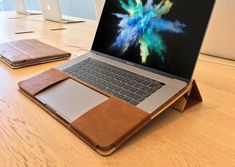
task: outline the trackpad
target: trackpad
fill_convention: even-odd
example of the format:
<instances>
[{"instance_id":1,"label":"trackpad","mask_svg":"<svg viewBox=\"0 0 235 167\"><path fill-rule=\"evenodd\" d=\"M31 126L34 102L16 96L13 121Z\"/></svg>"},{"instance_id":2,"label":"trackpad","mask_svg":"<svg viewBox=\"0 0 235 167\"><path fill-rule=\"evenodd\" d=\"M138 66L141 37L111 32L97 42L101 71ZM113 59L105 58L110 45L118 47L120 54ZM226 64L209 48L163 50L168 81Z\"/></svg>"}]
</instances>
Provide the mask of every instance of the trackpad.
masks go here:
<instances>
[{"instance_id":1,"label":"trackpad","mask_svg":"<svg viewBox=\"0 0 235 167\"><path fill-rule=\"evenodd\" d=\"M100 93L95 91L84 85L71 79L66 79L68 80L63 81L52 87L47 89L44 91L36 95L35 97L43 103L49 107L55 112L63 118L70 123L72 122L79 117L99 104L109 99L110 98Z\"/></svg>"}]
</instances>

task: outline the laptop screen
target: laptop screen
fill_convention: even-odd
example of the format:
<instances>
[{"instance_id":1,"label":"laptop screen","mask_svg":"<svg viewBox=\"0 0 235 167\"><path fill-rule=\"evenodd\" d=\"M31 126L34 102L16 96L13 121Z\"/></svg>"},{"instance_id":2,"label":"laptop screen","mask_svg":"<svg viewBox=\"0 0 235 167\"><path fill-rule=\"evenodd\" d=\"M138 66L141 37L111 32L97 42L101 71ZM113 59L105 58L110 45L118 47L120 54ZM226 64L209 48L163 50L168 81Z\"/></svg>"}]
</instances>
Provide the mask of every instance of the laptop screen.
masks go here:
<instances>
[{"instance_id":1,"label":"laptop screen","mask_svg":"<svg viewBox=\"0 0 235 167\"><path fill-rule=\"evenodd\" d=\"M106 0L106 1L93 44L92 50L139 64L168 73L187 79L191 79L202 42L213 6L215 0L133 0Z\"/></svg>"}]
</instances>

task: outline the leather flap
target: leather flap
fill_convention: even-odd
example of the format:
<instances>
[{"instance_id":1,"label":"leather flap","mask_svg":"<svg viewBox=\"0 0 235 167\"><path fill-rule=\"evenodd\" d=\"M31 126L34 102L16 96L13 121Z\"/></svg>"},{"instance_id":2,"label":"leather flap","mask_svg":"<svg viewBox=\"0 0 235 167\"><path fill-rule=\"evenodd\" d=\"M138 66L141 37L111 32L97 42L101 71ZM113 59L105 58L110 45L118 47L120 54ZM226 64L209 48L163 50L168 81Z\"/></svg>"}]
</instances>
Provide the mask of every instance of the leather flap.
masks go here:
<instances>
[{"instance_id":1,"label":"leather flap","mask_svg":"<svg viewBox=\"0 0 235 167\"><path fill-rule=\"evenodd\" d=\"M137 129L150 120L150 115L146 112L145 112L138 108L116 98L113 97L108 100L104 102L87 112L72 123L71 126L79 135L96 148L103 150L107 150L111 149L116 146L120 143Z\"/></svg>"},{"instance_id":2,"label":"leather flap","mask_svg":"<svg viewBox=\"0 0 235 167\"><path fill-rule=\"evenodd\" d=\"M27 93L32 96L34 96L38 93L50 86L55 84L68 78L69 78L69 76L61 71L60 71L56 69L52 68L52 69L46 71L29 79L19 82L19 84L18 84L20 88L21 89Z\"/></svg>"},{"instance_id":3,"label":"leather flap","mask_svg":"<svg viewBox=\"0 0 235 167\"><path fill-rule=\"evenodd\" d=\"M57 56L64 56L69 57L70 55L70 53L64 51L54 47L46 44L34 39L27 39L25 40L21 40L9 42L5 43L0 45L0 54L3 58L8 60L10 62L18 62L30 60L46 58Z\"/></svg>"},{"instance_id":4,"label":"leather flap","mask_svg":"<svg viewBox=\"0 0 235 167\"><path fill-rule=\"evenodd\" d=\"M182 112L186 110L187 108L191 107L196 104L200 102L202 102L202 97L201 95L198 87L195 80L193 80L189 85L189 91L185 94L172 105L172 109L173 108Z\"/></svg>"}]
</instances>

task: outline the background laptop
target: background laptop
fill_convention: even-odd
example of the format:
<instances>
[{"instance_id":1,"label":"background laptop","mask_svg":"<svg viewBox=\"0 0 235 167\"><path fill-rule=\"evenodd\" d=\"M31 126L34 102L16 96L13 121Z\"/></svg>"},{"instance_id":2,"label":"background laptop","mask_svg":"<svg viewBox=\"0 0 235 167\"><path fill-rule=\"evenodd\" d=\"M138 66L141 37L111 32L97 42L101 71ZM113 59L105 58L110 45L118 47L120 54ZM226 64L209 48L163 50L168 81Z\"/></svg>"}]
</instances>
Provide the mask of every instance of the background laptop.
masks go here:
<instances>
[{"instance_id":1,"label":"background laptop","mask_svg":"<svg viewBox=\"0 0 235 167\"><path fill-rule=\"evenodd\" d=\"M215 0L199 0L195 1L187 0L173 0L175 1L163 0L134 1L130 0L126 1L107 0L105 4L93 44L91 52L74 59L56 68L61 70L119 98L149 113L153 112L178 94L191 80L202 42L213 6ZM77 118L90 109L106 100L108 98L70 79L58 84L36 95L37 100L38 99L70 123Z\"/></svg>"},{"instance_id":2,"label":"background laptop","mask_svg":"<svg viewBox=\"0 0 235 167\"><path fill-rule=\"evenodd\" d=\"M26 10L26 6L24 0L14 0L15 8L16 8L16 12L20 14L31 15L39 15L42 13L40 11Z\"/></svg>"},{"instance_id":3,"label":"background laptop","mask_svg":"<svg viewBox=\"0 0 235 167\"><path fill-rule=\"evenodd\" d=\"M45 20L48 20L63 23L72 23L83 22L84 20L72 17L64 16L62 16L60 8L59 0L40 0L40 3L42 11L43 16Z\"/></svg>"}]
</instances>

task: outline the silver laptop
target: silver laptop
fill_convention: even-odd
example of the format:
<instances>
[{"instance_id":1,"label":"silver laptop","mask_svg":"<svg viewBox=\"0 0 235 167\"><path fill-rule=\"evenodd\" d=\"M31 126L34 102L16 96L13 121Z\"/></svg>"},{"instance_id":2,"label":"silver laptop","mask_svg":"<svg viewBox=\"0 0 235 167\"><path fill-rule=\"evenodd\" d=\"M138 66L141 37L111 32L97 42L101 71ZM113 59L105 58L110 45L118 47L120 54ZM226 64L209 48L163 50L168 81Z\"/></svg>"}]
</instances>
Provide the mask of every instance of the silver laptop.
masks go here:
<instances>
[{"instance_id":1,"label":"silver laptop","mask_svg":"<svg viewBox=\"0 0 235 167\"><path fill-rule=\"evenodd\" d=\"M14 0L15 8L17 13L27 15L40 15L41 13L41 11L26 10L26 6L24 0Z\"/></svg>"},{"instance_id":2,"label":"silver laptop","mask_svg":"<svg viewBox=\"0 0 235 167\"><path fill-rule=\"evenodd\" d=\"M198 1L185 0L173 2L169 0L150 0L142 2L140 1L120 1L106 0L105 4L92 47L90 52L74 59L56 68L61 70L100 89L121 99L151 114L174 97L185 88L191 80L194 69L202 42L213 6L215 0L196 0ZM71 122L95 106L108 99L106 96L102 95L81 84L69 79L58 84L38 94L36 98L42 102L67 121Z\"/></svg>"},{"instance_id":3,"label":"silver laptop","mask_svg":"<svg viewBox=\"0 0 235 167\"><path fill-rule=\"evenodd\" d=\"M60 8L59 0L40 0L40 3L42 11L43 16L45 20L54 21L54 22L67 23L73 23L84 22L84 20L75 17L63 16L62 16Z\"/></svg>"}]
</instances>

